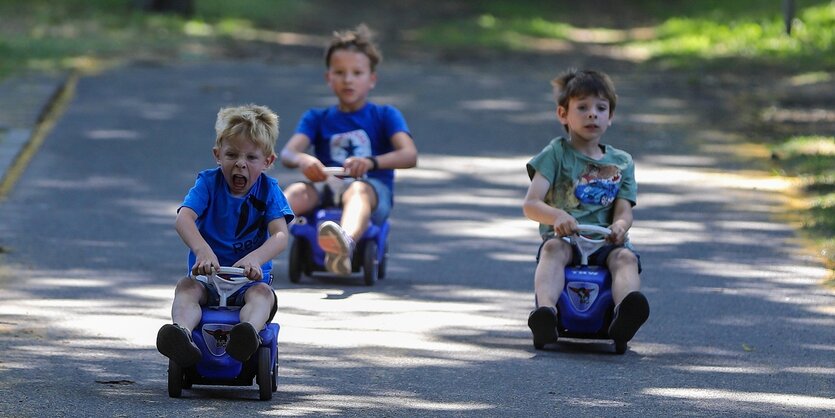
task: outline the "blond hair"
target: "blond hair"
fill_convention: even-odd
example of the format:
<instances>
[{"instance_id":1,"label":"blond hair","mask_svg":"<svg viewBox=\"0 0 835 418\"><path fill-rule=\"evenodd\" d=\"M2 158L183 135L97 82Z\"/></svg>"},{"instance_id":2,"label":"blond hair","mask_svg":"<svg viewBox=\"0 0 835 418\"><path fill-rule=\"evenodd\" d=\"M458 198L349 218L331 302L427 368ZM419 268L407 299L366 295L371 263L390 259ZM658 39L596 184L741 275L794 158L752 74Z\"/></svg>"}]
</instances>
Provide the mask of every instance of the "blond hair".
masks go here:
<instances>
[{"instance_id":1,"label":"blond hair","mask_svg":"<svg viewBox=\"0 0 835 418\"><path fill-rule=\"evenodd\" d=\"M325 52L325 61L326 67L330 67L330 59L334 52L338 50L347 50L361 53L367 56L370 62L370 68L373 73L376 69L376 67L382 60L382 56L376 45L372 41L373 36L371 30L364 24L360 24L354 30L337 31L333 33L333 36Z\"/></svg>"},{"instance_id":2,"label":"blond hair","mask_svg":"<svg viewBox=\"0 0 835 418\"><path fill-rule=\"evenodd\" d=\"M267 157L275 155L275 147L279 131L279 117L266 106L249 104L241 106L221 108L217 115L215 126L216 135L215 148L220 149L225 139L244 137L259 146Z\"/></svg>"}]
</instances>

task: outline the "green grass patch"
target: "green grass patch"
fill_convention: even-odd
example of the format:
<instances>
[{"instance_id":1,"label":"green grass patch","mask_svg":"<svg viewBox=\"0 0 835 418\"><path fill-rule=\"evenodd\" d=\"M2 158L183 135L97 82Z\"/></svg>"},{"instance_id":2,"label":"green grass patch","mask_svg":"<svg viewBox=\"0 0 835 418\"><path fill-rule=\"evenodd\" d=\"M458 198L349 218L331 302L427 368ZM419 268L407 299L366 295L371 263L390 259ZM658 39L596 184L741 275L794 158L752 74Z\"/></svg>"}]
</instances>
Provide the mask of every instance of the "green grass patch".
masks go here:
<instances>
[{"instance_id":1,"label":"green grass patch","mask_svg":"<svg viewBox=\"0 0 835 418\"><path fill-rule=\"evenodd\" d=\"M4 17L0 30L0 78L30 70L60 70L77 66L76 62L119 57L187 55L191 44L204 42L207 46L241 31L259 27L275 28L290 24L297 15L307 11L309 3L299 0L239 0L232 2L221 0L194 0L195 14L188 18L173 14L147 13L132 7L132 1L92 0L67 0L58 2L45 0L4 0L0 5L0 16Z\"/></svg>"},{"instance_id":2,"label":"green grass patch","mask_svg":"<svg viewBox=\"0 0 835 418\"><path fill-rule=\"evenodd\" d=\"M668 2L644 0L634 2L630 13L634 27L625 27L616 20L607 25L606 15L596 23L581 15L584 8L560 10L532 7L530 2L522 1L512 7L505 2L486 2L472 15L455 21L441 22L419 31L418 38L434 47L464 50L474 46L504 50L529 51L539 48L538 40L558 40L575 42L580 48L584 44L608 44L637 51L648 61L674 68L685 68L727 65L729 61L761 65L784 66L794 69L835 68L835 1L799 2L791 36L786 34L780 1L766 2L755 0L735 1Z\"/></svg>"},{"instance_id":3,"label":"green grass patch","mask_svg":"<svg viewBox=\"0 0 835 418\"><path fill-rule=\"evenodd\" d=\"M771 148L780 174L800 177L805 180L804 194L808 200L808 209L801 216L804 232L814 241L826 260L830 269L835 269L835 137L825 136L802 136L790 138Z\"/></svg>"}]
</instances>

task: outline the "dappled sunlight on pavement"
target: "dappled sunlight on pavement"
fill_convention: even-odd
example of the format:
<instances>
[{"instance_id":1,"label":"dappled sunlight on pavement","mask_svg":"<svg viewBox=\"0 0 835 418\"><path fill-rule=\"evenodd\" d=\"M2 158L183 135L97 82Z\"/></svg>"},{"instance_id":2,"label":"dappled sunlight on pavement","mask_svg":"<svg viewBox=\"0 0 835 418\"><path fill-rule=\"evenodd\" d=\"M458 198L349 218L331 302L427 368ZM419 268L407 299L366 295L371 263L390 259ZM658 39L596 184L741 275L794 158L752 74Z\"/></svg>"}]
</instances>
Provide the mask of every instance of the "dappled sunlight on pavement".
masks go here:
<instances>
[{"instance_id":1,"label":"dappled sunlight on pavement","mask_svg":"<svg viewBox=\"0 0 835 418\"><path fill-rule=\"evenodd\" d=\"M835 411L835 399L821 397L785 394L777 392L765 393L712 389L684 388L644 388L643 393L653 396L667 397L711 402L717 410L725 410L743 404L755 404L766 407L770 405L817 412L828 411Z\"/></svg>"}]
</instances>

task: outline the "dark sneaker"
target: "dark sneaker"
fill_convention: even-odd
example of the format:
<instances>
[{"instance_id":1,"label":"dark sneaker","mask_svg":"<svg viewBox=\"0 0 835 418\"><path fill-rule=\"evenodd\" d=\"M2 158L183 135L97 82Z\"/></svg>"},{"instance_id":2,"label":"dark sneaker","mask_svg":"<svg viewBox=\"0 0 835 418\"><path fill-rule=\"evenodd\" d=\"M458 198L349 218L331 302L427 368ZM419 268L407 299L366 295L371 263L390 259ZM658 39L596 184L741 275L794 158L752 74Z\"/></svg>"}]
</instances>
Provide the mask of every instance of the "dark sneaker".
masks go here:
<instances>
[{"instance_id":1,"label":"dark sneaker","mask_svg":"<svg viewBox=\"0 0 835 418\"><path fill-rule=\"evenodd\" d=\"M528 320L528 325L532 332L534 345L536 349L541 349L546 344L555 343L558 339L558 335L556 330L557 322L556 312L552 308L544 307L540 307L530 313Z\"/></svg>"},{"instance_id":2,"label":"dark sneaker","mask_svg":"<svg viewBox=\"0 0 835 418\"><path fill-rule=\"evenodd\" d=\"M351 262L354 245L353 239L336 223L331 221L325 221L320 226L318 232L318 244L326 254L325 261L325 268L329 272L344 276L350 275L352 271L352 266Z\"/></svg>"},{"instance_id":3,"label":"dark sneaker","mask_svg":"<svg viewBox=\"0 0 835 418\"><path fill-rule=\"evenodd\" d=\"M193 341L190 332L176 324L165 324L158 332L156 343L157 348L160 353L169 358L182 368L187 368L195 365L201 360L202 355L199 349Z\"/></svg>"},{"instance_id":4,"label":"dark sneaker","mask_svg":"<svg viewBox=\"0 0 835 418\"><path fill-rule=\"evenodd\" d=\"M261 343L258 333L250 323L243 322L236 325L230 330L228 343L225 351L233 358L241 362L247 361L257 350Z\"/></svg>"},{"instance_id":5,"label":"dark sneaker","mask_svg":"<svg viewBox=\"0 0 835 418\"><path fill-rule=\"evenodd\" d=\"M648 318L650 311L649 305L645 296L640 291L634 291L627 295L619 305L615 307L613 319L608 331L609 337L618 342L627 342L631 340L641 326Z\"/></svg>"}]
</instances>

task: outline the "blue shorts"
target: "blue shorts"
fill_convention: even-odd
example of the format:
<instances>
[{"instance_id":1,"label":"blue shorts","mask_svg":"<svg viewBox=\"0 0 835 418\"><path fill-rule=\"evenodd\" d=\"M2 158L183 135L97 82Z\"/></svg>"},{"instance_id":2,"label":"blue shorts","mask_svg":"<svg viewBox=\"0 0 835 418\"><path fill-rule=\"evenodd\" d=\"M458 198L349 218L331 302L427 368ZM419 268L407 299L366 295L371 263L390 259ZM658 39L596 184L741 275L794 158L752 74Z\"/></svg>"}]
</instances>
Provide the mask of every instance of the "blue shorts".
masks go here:
<instances>
[{"instance_id":1,"label":"blue shorts","mask_svg":"<svg viewBox=\"0 0 835 418\"><path fill-rule=\"evenodd\" d=\"M641 259L640 255L628 241L627 243L617 245L613 244L604 245L593 253L588 256L588 264L595 266L603 266L608 268L606 261L611 252L616 249L621 247L626 248L633 252L637 258L639 275L642 271ZM573 253L572 259L569 265L574 266L581 264L582 256L576 245L572 245ZM552 237L544 240L539 247L536 258L537 265L539 263L542 249L546 242L551 239L558 239L558 237ZM568 242L568 238L562 238L567 242Z\"/></svg>"},{"instance_id":2,"label":"blue shorts","mask_svg":"<svg viewBox=\"0 0 835 418\"><path fill-rule=\"evenodd\" d=\"M376 178L364 178L358 180L371 186L375 193L377 198L377 205L373 209L370 217L373 224L380 225L386 221L390 214L392 209L392 190L388 187L380 180ZM340 206L337 202L342 199L336 199L330 189L326 185L322 189L317 188L320 199L320 206L325 207L333 207Z\"/></svg>"},{"instance_id":3,"label":"blue shorts","mask_svg":"<svg viewBox=\"0 0 835 418\"><path fill-rule=\"evenodd\" d=\"M227 298L227 306L235 306L239 307L244 305L245 299L245 293L250 287L260 283L264 283L271 287L272 275L270 272L270 277L269 281L252 281L244 285L234 293ZM220 296L218 291L212 284L198 280L195 280L199 283L207 290L207 302L206 306L220 306ZM271 322L277 312L277 296L273 289L274 302L267 323Z\"/></svg>"}]
</instances>

